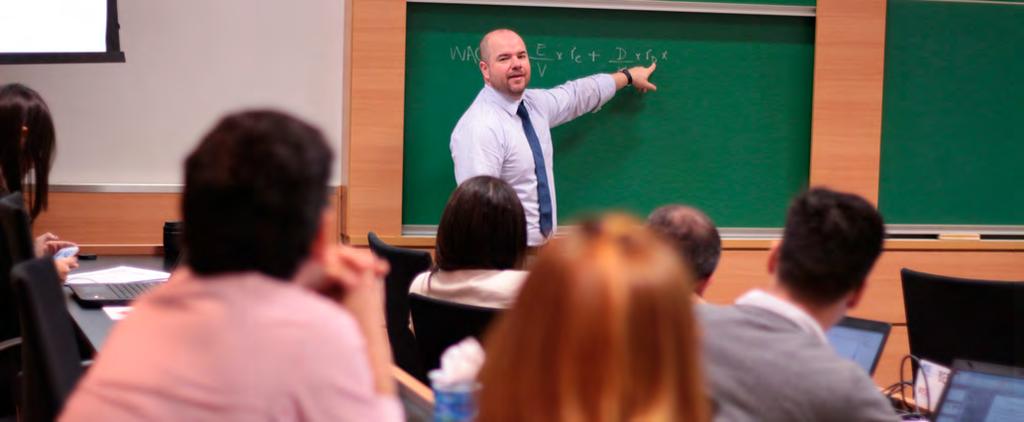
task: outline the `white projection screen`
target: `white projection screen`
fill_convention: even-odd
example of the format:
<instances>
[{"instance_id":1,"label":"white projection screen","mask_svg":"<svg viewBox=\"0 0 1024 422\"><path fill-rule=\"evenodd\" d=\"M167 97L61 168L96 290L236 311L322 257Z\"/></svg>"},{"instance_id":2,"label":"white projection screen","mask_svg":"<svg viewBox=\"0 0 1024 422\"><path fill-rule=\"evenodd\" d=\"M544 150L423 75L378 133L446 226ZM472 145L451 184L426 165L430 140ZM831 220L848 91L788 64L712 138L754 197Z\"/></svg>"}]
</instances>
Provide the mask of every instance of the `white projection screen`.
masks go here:
<instances>
[{"instance_id":1,"label":"white projection screen","mask_svg":"<svg viewBox=\"0 0 1024 422\"><path fill-rule=\"evenodd\" d=\"M15 64L45 63L124 62L124 55L119 44L116 0L0 0L0 63Z\"/></svg>"}]
</instances>

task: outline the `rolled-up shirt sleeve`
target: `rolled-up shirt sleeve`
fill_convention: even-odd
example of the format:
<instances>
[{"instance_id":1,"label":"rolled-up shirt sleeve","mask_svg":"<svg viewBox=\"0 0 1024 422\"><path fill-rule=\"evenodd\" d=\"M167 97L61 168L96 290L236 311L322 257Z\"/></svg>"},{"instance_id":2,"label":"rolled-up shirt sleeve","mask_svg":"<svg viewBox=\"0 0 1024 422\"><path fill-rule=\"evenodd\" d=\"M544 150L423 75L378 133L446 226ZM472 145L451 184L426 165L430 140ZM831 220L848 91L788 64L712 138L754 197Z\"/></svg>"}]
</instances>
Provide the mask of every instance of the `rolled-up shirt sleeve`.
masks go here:
<instances>
[{"instance_id":1,"label":"rolled-up shirt sleeve","mask_svg":"<svg viewBox=\"0 0 1024 422\"><path fill-rule=\"evenodd\" d=\"M456 128L452 133L450 146L454 167L456 183L460 184L465 180L475 176L484 175L500 177L502 165L504 158L504 150L501 144L499 130L492 125L476 123Z\"/></svg>"},{"instance_id":2,"label":"rolled-up shirt sleeve","mask_svg":"<svg viewBox=\"0 0 1024 422\"><path fill-rule=\"evenodd\" d=\"M615 95L616 89L613 77L608 74L599 74L567 82L552 89L541 91L543 94L537 97L544 99L535 106L544 109L549 118L550 127L555 127L572 120L586 113L597 111Z\"/></svg>"}]
</instances>

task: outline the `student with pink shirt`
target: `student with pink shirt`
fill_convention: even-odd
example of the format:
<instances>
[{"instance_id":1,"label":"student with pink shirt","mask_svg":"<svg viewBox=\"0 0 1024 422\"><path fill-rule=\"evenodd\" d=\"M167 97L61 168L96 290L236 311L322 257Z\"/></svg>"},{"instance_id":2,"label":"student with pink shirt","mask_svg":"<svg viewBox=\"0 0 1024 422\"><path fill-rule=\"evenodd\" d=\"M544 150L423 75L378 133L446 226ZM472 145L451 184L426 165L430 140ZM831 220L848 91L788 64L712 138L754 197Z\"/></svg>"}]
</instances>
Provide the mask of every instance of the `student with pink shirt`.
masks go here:
<instances>
[{"instance_id":1,"label":"student with pink shirt","mask_svg":"<svg viewBox=\"0 0 1024 422\"><path fill-rule=\"evenodd\" d=\"M336 244L327 228L327 182L333 155L318 130L290 116L271 111L251 111L228 116L218 123L186 161L182 210L184 221L184 265L162 286L139 299L132 313L115 327L94 364L69 399L60 419L67 421L190 421L311 420L387 422L404 419L390 374L390 358L385 337L382 302L375 284L387 270L386 264L367 253Z\"/></svg>"}]
</instances>

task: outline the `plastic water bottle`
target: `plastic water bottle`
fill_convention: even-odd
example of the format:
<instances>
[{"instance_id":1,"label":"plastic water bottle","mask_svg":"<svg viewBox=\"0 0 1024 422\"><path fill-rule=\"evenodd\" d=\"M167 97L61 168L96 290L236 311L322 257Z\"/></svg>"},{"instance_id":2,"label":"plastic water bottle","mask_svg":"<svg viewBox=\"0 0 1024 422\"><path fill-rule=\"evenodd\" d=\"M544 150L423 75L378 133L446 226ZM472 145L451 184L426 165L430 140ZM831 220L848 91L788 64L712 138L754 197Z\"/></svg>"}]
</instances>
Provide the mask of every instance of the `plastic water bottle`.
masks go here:
<instances>
[{"instance_id":1,"label":"plastic water bottle","mask_svg":"<svg viewBox=\"0 0 1024 422\"><path fill-rule=\"evenodd\" d=\"M435 369L428 374L434 394L435 401L434 422L462 422L475 420L477 414L476 399L476 394L479 389L479 384L474 381L459 382L454 384L438 382L437 377L438 373Z\"/></svg>"}]
</instances>

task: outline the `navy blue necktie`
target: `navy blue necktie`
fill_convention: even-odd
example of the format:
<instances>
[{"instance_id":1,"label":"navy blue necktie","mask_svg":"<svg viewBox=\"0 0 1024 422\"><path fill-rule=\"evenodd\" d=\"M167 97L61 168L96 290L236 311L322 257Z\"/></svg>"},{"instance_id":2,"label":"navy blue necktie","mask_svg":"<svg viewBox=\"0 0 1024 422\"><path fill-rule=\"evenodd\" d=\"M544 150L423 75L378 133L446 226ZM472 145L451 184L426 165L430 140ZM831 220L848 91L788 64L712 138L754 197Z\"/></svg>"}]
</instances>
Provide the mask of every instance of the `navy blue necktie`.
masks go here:
<instances>
[{"instance_id":1,"label":"navy blue necktie","mask_svg":"<svg viewBox=\"0 0 1024 422\"><path fill-rule=\"evenodd\" d=\"M535 132L524 102L521 101L516 113L521 119L522 125L532 153L535 166L535 173L537 180L537 187L539 211L540 232L544 237L548 237L552 229L552 207L545 162L539 139Z\"/></svg>"}]
</instances>

